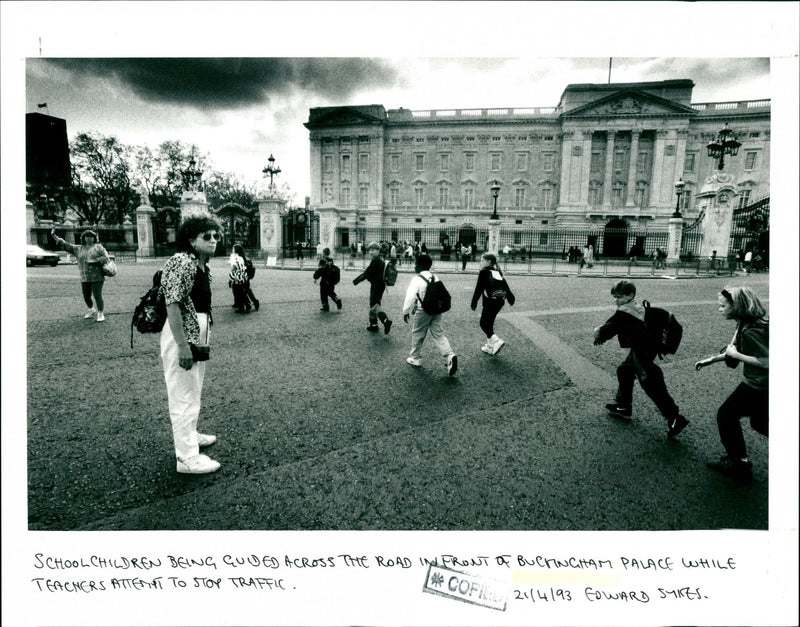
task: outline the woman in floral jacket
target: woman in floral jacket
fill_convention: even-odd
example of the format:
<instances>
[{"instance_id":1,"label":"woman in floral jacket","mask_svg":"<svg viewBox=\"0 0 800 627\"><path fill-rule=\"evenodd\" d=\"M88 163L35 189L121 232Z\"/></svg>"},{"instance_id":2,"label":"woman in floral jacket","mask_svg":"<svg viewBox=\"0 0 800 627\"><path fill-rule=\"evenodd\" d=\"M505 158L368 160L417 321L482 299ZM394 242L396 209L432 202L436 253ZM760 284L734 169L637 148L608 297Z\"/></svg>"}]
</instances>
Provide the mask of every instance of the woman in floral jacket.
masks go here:
<instances>
[{"instance_id":1,"label":"woman in floral jacket","mask_svg":"<svg viewBox=\"0 0 800 627\"><path fill-rule=\"evenodd\" d=\"M197 426L201 404L201 395L205 371L209 338L209 327L211 323L211 275L207 260L214 254L219 237L219 222L209 214L189 217L181 224L177 237L178 251L165 264L161 279L161 287L167 310L167 321L161 333L161 356L166 382L178 473L203 474L216 471L221 465L198 451L201 447L209 446L216 441L216 436L198 433Z\"/></svg>"}]
</instances>

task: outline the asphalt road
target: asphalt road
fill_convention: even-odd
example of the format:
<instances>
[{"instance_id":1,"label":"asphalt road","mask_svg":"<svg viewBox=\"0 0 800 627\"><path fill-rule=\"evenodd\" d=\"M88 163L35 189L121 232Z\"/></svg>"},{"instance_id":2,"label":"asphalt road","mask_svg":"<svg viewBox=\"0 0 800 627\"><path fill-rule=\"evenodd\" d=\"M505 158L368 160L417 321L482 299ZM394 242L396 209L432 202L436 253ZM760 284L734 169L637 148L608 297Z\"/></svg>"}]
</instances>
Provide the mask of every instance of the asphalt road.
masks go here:
<instances>
[{"instance_id":1,"label":"asphalt road","mask_svg":"<svg viewBox=\"0 0 800 627\"><path fill-rule=\"evenodd\" d=\"M705 461L722 455L714 417L717 408L738 383L742 374L719 365L695 372L694 361L717 352L730 340L734 327L716 312L716 293L727 284L748 284L768 300L768 275L690 279L636 278L640 297L672 310L685 327L679 353L661 362L669 389L691 424L676 440L667 440L665 422L637 385L633 421L609 419L603 405L614 399L616 366L626 354L615 342L592 346L592 329L613 313L612 276L509 276L518 303L502 311L495 329L508 345L494 358L480 351L479 313L468 309L476 274L449 273L442 276L454 297L454 309L445 316L445 330L460 359L458 375L448 378L442 358L426 345L422 369L405 364L411 337L399 311L410 275L403 273L384 298L383 306L395 322L390 335L367 333L368 285L352 286L355 270L345 270L338 291L345 303L341 312L321 313L311 272L260 268L252 284L262 309L247 315L234 314L224 260L214 259L212 358L207 369L200 428L220 438L207 452L222 464L220 472L205 476L177 475L157 336L135 334L130 348L130 315L158 266L155 261L121 264L119 275L105 284L106 323L85 320L76 266L27 269L27 400L28 524L30 530L278 529L313 530L605 530L766 529L768 525L768 441L744 426L756 480L742 486L705 468Z\"/></svg>"}]
</instances>

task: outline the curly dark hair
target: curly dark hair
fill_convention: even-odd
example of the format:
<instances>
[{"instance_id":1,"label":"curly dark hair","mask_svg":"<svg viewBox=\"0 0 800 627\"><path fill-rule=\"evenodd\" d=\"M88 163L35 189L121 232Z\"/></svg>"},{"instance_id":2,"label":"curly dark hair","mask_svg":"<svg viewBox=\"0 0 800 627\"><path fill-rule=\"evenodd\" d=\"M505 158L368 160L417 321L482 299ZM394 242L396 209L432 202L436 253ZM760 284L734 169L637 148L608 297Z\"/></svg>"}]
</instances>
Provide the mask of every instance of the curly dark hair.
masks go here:
<instances>
[{"instance_id":1,"label":"curly dark hair","mask_svg":"<svg viewBox=\"0 0 800 627\"><path fill-rule=\"evenodd\" d=\"M187 218L180 225L176 239L177 249L183 252L194 252L191 242L199 235L207 231L215 231L219 232L221 225L217 218L209 214L210 215L199 216L195 215Z\"/></svg>"}]
</instances>

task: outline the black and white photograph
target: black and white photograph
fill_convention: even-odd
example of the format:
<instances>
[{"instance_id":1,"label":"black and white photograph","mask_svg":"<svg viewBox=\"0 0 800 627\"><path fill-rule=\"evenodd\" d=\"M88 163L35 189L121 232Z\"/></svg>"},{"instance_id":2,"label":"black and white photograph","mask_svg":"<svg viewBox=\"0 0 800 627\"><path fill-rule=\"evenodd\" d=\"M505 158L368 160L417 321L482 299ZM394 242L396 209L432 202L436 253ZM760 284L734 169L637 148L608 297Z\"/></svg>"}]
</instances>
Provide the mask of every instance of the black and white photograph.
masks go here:
<instances>
[{"instance_id":1,"label":"black and white photograph","mask_svg":"<svg viewBox=\"0 0 800 627\"><path fill-rule=\"evenodd\" d=\"M790 625L797 620L797 179L798 5L793 3L529 3L141 3L19 3L3 11L3 408L3 625L509 624ZM776 356L769 358L770 327L777 328Z\"/></svg>"}]
</instances>

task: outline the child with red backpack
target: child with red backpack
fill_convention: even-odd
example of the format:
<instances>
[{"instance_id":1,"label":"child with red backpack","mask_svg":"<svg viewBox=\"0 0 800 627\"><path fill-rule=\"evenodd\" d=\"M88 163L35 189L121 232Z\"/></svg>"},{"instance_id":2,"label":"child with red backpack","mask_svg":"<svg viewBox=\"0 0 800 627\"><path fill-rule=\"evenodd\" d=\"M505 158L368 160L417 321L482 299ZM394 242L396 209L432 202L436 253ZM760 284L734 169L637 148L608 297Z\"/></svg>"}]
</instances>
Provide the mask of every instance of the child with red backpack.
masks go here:
<instances>
[{"instance_id":1,"label":"child with red backpack","mask_svg":"<svg viewBox=\"0 0 800 627\"><path fill-rule=\"evenodd\" d=\"M636 302L636 288L633 283L623 280L616 283L611 290L611 294L615 301L617 310L605 323L594 330L594 345L600 345L617 335L621 347L630 349L628 356L617 369L618 387L615 403L606 404L606 409L613 415L624 418L630 418L632 414L632 398L634 381L638 379L642 388L655 404L667 422L669 439L677 436L689 423L687 419L679 413L679 409L667 390L662 371L654 362L655 357L659 354L660 344L645 324L645 308Z\"/></svg>"}]
</instances>

